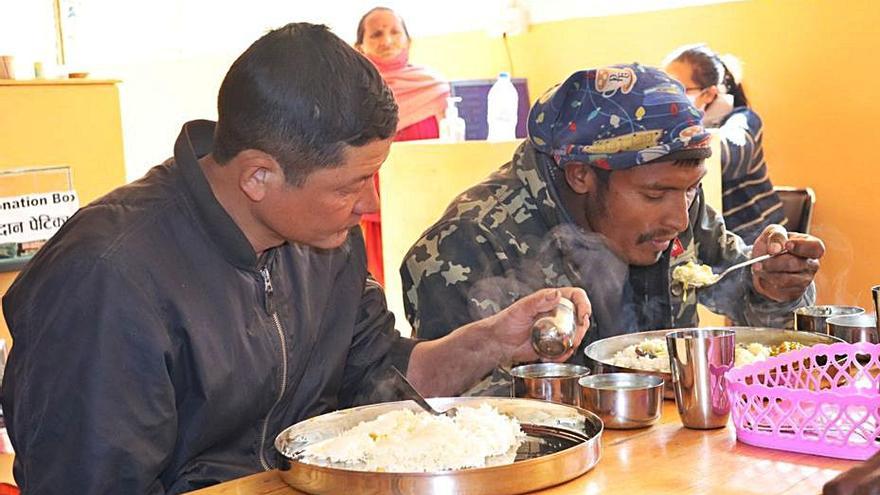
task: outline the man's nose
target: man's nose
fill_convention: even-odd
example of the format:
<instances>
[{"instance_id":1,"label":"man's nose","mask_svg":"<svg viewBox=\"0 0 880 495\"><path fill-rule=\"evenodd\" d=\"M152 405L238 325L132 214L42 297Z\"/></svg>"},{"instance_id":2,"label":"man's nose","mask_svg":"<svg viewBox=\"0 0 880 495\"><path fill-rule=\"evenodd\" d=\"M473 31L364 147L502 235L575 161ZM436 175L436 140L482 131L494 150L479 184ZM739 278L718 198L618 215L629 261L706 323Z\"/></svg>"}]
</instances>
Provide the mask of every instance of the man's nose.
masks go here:
<instances>
[{"instance_id":1,"label":"man's nose","mask_svg":"<svg viewBox=\"0 0 880 495\"><path fill-rule=\"evenodd\" d=\"M675 230L676 233L682 232L687 229L689 222L689 216L688 212L690 204L689 198L687 194L682 194L681 197L678 197L668 205L664 212L663 223L664 227Z\"/></svg>"},{"instance_id":2,"label":"man's nose","mask_svg":"<svg viewBox=\"0 0 880 495\"><path fill-rule=\"evenodd\" d=\"M378 174L374 174L367 184L364 188L354 207L354 213L360 215L378 212L380 206L378 188Z\"/></svg>"}]
</instances>

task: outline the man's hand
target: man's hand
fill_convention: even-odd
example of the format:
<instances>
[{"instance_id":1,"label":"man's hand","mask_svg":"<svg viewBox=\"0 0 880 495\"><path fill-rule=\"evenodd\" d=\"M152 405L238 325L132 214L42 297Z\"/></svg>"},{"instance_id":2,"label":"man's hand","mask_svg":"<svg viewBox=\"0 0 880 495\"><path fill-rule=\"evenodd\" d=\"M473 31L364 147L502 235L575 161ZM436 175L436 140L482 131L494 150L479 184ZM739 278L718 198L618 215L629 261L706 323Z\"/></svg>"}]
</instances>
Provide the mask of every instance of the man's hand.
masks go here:
<instances>
[{"instance_id":1,"label":"man's hand","mask_svg":"<svg viewBox=\"0 0 880 495\"><path fill-rule=\"evenodd\" d=\"M793 301L801 296L810 284L819 268L819 260L825 252L825 247L821 240L813 236L799 233L788 233L781 225L769 225L755 241L752 253L752 258L766 254L775 254L787 248L788 253L751 266L754 287L758 293L772 300L779 302Z\"/></svg>"},{"instance_id":2,"label":"man's hand","mask_svg":"<svg viewBox=\"0 0 880 495\"><path fill-rule=\"evenodd\" d=\"M880 452L863 463L837 476L837 477L825 484L822 495L880 495Z\"/></svg>"},{"instance_id":3,"label":"man's hand","mask_svg":"<svg viewBox=\"0 0 880 495\"><path fill-rule=\"evenodd\" d=\"M573 348L555 361L563 361L574 353L587 331L592 308L585 292L578 288L559 288L555 289L543 289L521 299L495 315L463 326L440 339L420 342L414 347L410 358L407 377L422 394L428 396L443 396L456 395L472 386L496 366L534 360L538 357L531 345L531 328L538 316L553 309L562 296L574 302L576 331Z\"/></svg>"},{"instance_id":4,"label":"man's hand","mask_svg":"<svg viewBox=\"0 0 880 495\"><path fill-rule=\"evenodd\" d=\"M592 312L591 304L585 292L579 288L566 287L555 289L543 289L521 299L502 311L491 317L491 326L494 337L490 340L499 346L499 354L504 362L514 363L537 360L538 356L531 345L531 327L540 314L553 310L562 296L574 302L576 332L572 349L553 361L565 361L574 353L585 335L589 325L589 319Z\"/></svg>"}]
</instances>

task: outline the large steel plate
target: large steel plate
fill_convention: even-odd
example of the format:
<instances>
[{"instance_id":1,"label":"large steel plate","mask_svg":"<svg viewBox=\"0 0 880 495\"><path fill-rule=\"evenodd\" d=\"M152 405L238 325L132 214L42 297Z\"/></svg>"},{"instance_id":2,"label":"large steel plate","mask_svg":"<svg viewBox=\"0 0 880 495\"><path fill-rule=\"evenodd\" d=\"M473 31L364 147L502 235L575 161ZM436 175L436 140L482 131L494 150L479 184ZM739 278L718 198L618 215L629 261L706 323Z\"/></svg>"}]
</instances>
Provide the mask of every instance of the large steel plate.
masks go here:
<instances>
[{"instance_id":1,"label":"large steel plate","mask_svg":"<svg viewBox=\"0 0 880 495\"><path fill-rule=\"evenodd\" d=\"M669 399L674 399L674 393L672 387L671 374L666 372L642 370L617 366L610 364L615 354L631 345L637 344L646 339L657 338L665 339L666 334L673 331L687 330L686 328L641 332L611 337L597 341L587 346L584 350L587 360L587 364L591 369L593 374L621 372L639 373L653 375L664 379L664 398ZM843 341L827 334L761 327L700 327L709 330L713 329L730 330L736 332L736 343L741 344L759 343L770 346L778 345L786 341L797 342L807 346L818 344L831 344Z\"/></svg>"},{"instance_id":2,"label":"large steel plate","mask_svg":"<svg viewBox=\"0 0 880 495\"><path fill-rule=\"evenodd\" d=\"M477 407L484 402L519 420L527 436L517 453L517 460L511 464L468 469L423 473L366 472L337 466L313 464L305 461L299 454L307 445L338 435L361 422L372 420L384 413L399 409L421 410L411 401L392 402L354 408L326 414L303 421L284 430L276 437L275 446L279 453L280 476L292 487L310 494L437 494L464 493L476 495L514 495L541 489L568 481L589 471L599 461L603 424L597 416L577 407L529 399L487 397L429 398L431 405L440 411L450 407Z\"/></svg>"}]
</instances>

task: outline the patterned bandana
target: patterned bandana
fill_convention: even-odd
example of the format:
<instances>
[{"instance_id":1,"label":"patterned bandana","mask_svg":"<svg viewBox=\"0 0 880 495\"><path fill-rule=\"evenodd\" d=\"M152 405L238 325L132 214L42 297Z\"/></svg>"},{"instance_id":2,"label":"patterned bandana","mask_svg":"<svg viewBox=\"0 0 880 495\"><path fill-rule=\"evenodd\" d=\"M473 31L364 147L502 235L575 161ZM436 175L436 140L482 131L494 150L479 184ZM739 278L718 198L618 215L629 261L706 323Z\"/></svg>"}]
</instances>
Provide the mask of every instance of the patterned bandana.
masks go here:
<instances>
[{"instance_id":1,"label":"patterned bandana","mask_svg":"<svg viewBox=\"0 0 880 495\"><path fill-rule=\"evenodd\" d=\"M581 161L606 170L620 170L668 157L674 159L704 159L710 155L709 136L701 124L702 113L691 104L685 94L682 85L659 69L630 64L575 72L564 82L545 93L531 109L528 122L529 138L538 150L553 157L559 167L570 161Z\"/></svg>"}]
</instances>

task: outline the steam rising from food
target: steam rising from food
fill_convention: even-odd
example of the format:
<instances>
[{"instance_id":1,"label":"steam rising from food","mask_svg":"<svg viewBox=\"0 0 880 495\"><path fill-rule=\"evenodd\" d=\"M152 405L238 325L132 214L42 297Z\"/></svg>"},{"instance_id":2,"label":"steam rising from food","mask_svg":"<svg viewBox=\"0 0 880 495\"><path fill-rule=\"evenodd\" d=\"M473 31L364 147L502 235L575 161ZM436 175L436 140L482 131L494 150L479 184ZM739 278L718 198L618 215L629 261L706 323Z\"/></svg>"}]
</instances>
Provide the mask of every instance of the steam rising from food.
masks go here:
<instances>
[{"instance_id":1,"label":"steam rising from food","mask_svg":"<svg viewBox=\"0 0 880 495\"><path fill-rule=\"evenodd\" d=\"M594 326L584 339L584 345L599 339L645 329L638 324L637 313L644 310L647 304L662 305L663 300L632 302L627 292L629 266L614 255L608 248L603 235L593 232L588 232L571 223L565 223L556 227L540 242L523 243L529 248L527 254L518 260L516 266L505 270L503 275L495 276L472 274L473 285L466 296L470 303L470 320L481 319L496 313L522 297L544 287L578 286L586 291L592 303ZM582 358L582 353L575 353L574 359Z\"/></svg>"}]
</instances>

